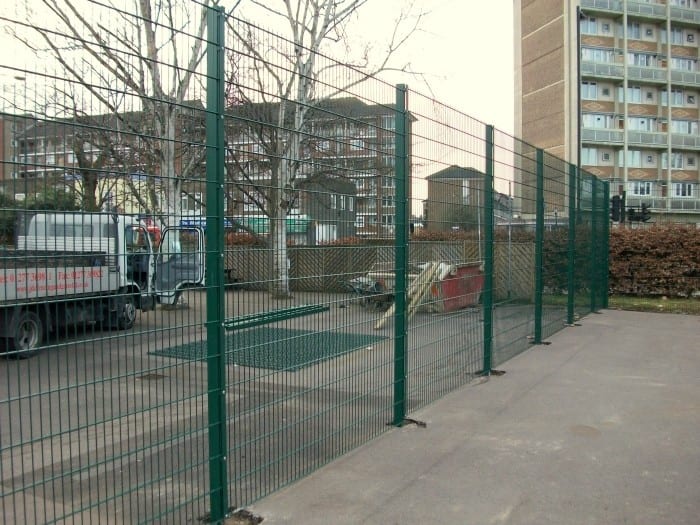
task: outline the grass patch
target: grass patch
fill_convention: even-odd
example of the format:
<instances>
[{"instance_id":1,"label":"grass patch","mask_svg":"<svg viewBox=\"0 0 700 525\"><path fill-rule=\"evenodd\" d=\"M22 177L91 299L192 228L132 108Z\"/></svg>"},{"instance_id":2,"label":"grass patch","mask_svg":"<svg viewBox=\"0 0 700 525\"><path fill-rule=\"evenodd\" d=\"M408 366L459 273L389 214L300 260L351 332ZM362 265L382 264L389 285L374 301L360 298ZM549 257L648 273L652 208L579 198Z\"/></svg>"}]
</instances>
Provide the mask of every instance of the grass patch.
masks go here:
<instances>
[{"instance_id":1,"label":"grass patch","mask_svg":"<svg viewBox=\"0 0 700 525\"><path fill-rule=\"evenodd\" d=\"M668 298L656 296L649 297L611 295L608 300L609 304L609 308L632 311L671 313L679 314L700 315L700 299L696 298Z\"/></svg>"},{"instance_id":2,"label":"grass patch","mask_svg":"<svg viewBox=\"0 0 700 525\"><path fill-rule=\"evenodd\" d=\"M694 315L700 315L700 298L667 298L658 296L610 295L608 298L608 304L610 309L615 309L631 311L683 314ZM567 299L566 295L551 295L543 294L543 305L548 306L567 306ZM590 300L590 295L577 295L575 298L575 305L587 305Z\"/></svg>"}]
</instances>

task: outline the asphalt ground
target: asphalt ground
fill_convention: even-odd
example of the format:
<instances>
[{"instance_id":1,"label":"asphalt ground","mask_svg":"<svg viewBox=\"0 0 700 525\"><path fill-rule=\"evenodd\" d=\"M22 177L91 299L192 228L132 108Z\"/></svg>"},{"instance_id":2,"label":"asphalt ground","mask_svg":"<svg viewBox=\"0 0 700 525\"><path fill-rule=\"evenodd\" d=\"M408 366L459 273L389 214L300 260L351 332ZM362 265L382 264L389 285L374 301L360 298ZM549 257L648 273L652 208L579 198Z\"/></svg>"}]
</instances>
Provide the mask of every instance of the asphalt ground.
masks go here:
<instances>
[{"instance_id":1,"label":"asphalt ground","mask_svg":"<svg viewBox=\"0 0 700 525\"><path fill-rule=\"evenodd\" d=\"M40 523L52 516L68 515L73 521L117 523L158 522L194 522L205 514L208 504L207 372L204 362L155 356L153 351L206 339L205 293L196 289L185 294L186 306L140 314L134 329L126 332L85 331L50 340L51 347L28 360L0 360L0 399L4 399L0 435L4 449L0 471L3 493L0 522ZM480 389L518 377L525 384L539 376L514 375L512 369L524 356L503 363L510 355L531 347L532 308L526 305L508 305L495 309L495 359L508 373L483 385L474 379L482 364L482 315L479 307L444 315L417 314L409 324L408 416L429 423L426 429L386 427L392 416L393 327L375 330L373 325L382 312L363 308L338 295L296 294L293 303L328 302L331 311L282 323L284 327L309 330L330 329L385 336L383 341L293 372L232 365L226 367L228 424L230 504L235 506L254 501L369 441L375 444L417 430L431 432L443 408L432 401L467 383L456 395L483 403L484 421L490 421L486 408L505 411L499 390L484 397ZM245 312L285 307L287 303L271 302L265 293L231 289L226 295L226 312ZM617 312L584 318L582 327L567 329L552 338L554 344L562 336L589 337L592 324ZM279 513L265 511L270 522L303 523L314 516ZM536 347L525 355L545 356L544 372L559 361L559 352L548 354L553 346ZM401 461L412 464L426 452L412 446ZM345 523L375 522L352 510ZM330 521L321 516L316 523L343 523L342 511ZM555 309L548 318L554 328L563 311ZM583 423L570 432L596 432ZM400 467L387 465L388 470L406 478ZM306 501L312 510L317 500Z\"/></svg>"},{"instance_id":2,"label":"asphalt ground","mask_svg":"<svg viewBox=\"0 0 700 525\"><path fill-rule=\"evenodd\" d=\"M389 432L337 460L304 479L255 503L249 510L269 524L401 524L412 523L469 524L574 524L697 525L700 519L700 317L608 311L581 319L580 326L568 328L549 338L550 344L534 347L501 365L506 374L471 383L411 415L426 424L425 428L409 425Z\"/></svg>"}]
</instances>

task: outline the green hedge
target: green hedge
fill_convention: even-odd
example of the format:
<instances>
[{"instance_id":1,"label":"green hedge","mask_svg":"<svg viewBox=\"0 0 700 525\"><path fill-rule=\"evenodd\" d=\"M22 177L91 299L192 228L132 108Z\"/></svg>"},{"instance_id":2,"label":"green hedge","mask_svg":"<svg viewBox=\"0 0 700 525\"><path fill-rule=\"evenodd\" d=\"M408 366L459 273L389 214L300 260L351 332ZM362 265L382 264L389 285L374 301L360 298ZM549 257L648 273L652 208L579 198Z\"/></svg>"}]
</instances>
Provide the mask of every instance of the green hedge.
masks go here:
<instances>
[{"instance_id":1,"label":"green hedge","mask_svg":"<svg viewBox=\"0 0 700 525\"><path fill-rule=\"evenodd\" d=\"M700 294L700 229L688 226L671 225L634 229L615 229L611 230L610 247L609 290L612 294L630 294L650 296L688 297Z\"/></svg>"}]
</instances>

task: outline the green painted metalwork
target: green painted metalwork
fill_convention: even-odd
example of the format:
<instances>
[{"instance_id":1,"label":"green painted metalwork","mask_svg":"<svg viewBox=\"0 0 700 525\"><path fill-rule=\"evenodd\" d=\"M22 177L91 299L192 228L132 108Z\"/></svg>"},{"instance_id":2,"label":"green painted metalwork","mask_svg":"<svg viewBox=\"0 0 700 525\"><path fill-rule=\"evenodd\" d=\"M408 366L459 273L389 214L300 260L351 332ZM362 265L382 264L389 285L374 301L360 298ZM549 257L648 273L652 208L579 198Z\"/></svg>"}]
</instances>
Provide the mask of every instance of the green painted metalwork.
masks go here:
<instances>
[{"instance_id":1,"label":"green painted metalwork","mask_svg":"<svg viewBox=\"0 0 700 525\"><path fill-rule=\"evenodd\" d=\"M226 366L224 324L225 315L224 298L224 237L223 220L225 152L224 119L225 90L224 67L225 55L224 28L225 20L223 7L208 11L207 68L209 72L207 79L206 158L207 229L206 236L207 316L206 320L207 350L209 471L210 522L222 523L228 511L228 494L227 437Z\"/></svg>"},{"instance_id":2,"label":"green painted metalwork","mask_svg":"<svg viewBox=\"0 0 700 525\"><path fill-rule=\"evenodd\" d=\"M229 318L224 321L223 325L226 330L239 330L263 325L279 321L286 320L329 311L330 307L326 305L314 304L310 304L286 308L244 315L233 318Z\"/></svg>"},{"instance_id":3,"label":"green painted metalwork","mask_svg":"<svg viewBox=\"0 0 700 525\"><path fill-rule=\"evenodd\" d=\"M494 139L494 127L487 124L485 138L485 161L486 165L484 191L485 212L484 239L484 285L482 293L483 320L483 350L484 356L483 371L484 375L490 375L492 368L493 336L494 272Z\"/></svg>"},{"instance_id":4,"label":"green painted metalwork","mask_svg":"<svg viewBox=\"0 0 700 525\"><path fill-rule=\"evenodd\" d=\"M22 322L2 325L0 382L0 515L5 523L224 523L232 508L247 506L411 418L415 411L487 374L530 346L549 337L579 316L605 305L608 230L606 201L609 190L590 174L406 85L394 85L303 47L297 41L199 1L172 13L119 9L106 2L85 2L85 16L72 21L109 20L114 32L148 40L144 31L157 27L157 60L137 56L128 42L111 41L110 48L81 53L81 75L63 68L47 51L23 69L0 58L0 72L10 82L1 120L13 151L0 160L0 169L18 175L5 181L0 201L0 309ZM90 302L51 288L59 275L90 290ZM76 39L60 32L62 21L47 11L57 51ZM82 109L56 120L26 111L57 106ZM35 25L16 9L3 23L21 31ZM27 232L52 231L38 256ZM49 295L30 297L24 283L44 280ZM109 254L51 249L61 244L80 251L87 238ZM38 211L50 217L55 228L38 228L31 216ZM292 62L301 55L319 67L309 73ZM56 180L76 191L55 192ZM148 82L126 82L145 71Z\"/></svg>"},{"instance_id":5,"label":"green painted metalwork","mask_svg":"<svg viewBox=\"0 0 700 525\"><path fill-rule=\"evenodd\" d=\"M395 128L395 184L396 188L395 199L396 232L394 248L396 284L394 326L394 356L393 425L402 425L406 416L406 406L407 342L406 281L408 262L408 198L407 187L409 183L408 146L407 86L403 85L396 85Z\"/></svg>"},{"instance_id":6,"label":"green painted metalwork","mask_svg":"<svg viewBox=\"0 0 700 525\"><path fill-rule=\"evenodd\" d=\"M601 303L602 308L608 308L609 286L609 258L610 220L610 216L607 212L607 205L610 201L610 181L603 181L604 189L603 204L604 202L603 212L601 216L603 222L602 235L603 233L602 252L599 262L601 275L601 283L600 290L602 302Z\"/></svg>"},{"instance_id":7,"label":"green painted metalwork","mask_svg":"<svg viewBox=\"0 0 700 525\"><path fill-rule=\"evenodd\" d=\"M575 318L575 295L576 291L575 270L576 230L577 222L576 217L577 203L576 205L577 183L579 168L572 163L569 167L568 190L568 225L567 248L567 324L573 325Z\"/></svg>"},{"instance_id":8,"label":"green painted metalwork","mask_svg":"<svg viewBox=\"0 0 700 525\"><path fill-rule=\"evenodd\" d=\"M598 265L599 245L599 240L597 234L597 227L599 223L598 212L599 209L597 200L598 192L598 180L592 177L591 182L591 202L590 213L591 217L590 222L590 233L591 237L590 244L590 266L589 270L590 274L590 312L597 312L597 296L599 292L599 269Z\"/></svg>"},{"instance_id":9,"label":"green painted metalwork","mask_svg":"<svg viewBox=\"0 0 700 525\"><path fill-rule=\"evenodd\" d=\"M341 357L386 340L386 336L371 334L333 331L329 332L264 326L256 326L226 336L225 356L227 365L231 365L287 372L293 372L310 367L317 366L324 361ZM202 361L207 361L207 341L199 341L163 348L149 354L169 358Z\"/></svg>"},{"instance_id":10,"label":"green painted metalwork","mask_svg":"<svg viewBox=\"0 0 700 525\"><path fill-rule=\"evenodd\" d=\"M535 299L534 303L535 313L534 336L534 343L538 345L542 343L543 275L543 267L544 219L545 204L544 199L544 153L542 149L537 149L536 158L536 214L535 237Z\"/></svg>"}]
</instances>

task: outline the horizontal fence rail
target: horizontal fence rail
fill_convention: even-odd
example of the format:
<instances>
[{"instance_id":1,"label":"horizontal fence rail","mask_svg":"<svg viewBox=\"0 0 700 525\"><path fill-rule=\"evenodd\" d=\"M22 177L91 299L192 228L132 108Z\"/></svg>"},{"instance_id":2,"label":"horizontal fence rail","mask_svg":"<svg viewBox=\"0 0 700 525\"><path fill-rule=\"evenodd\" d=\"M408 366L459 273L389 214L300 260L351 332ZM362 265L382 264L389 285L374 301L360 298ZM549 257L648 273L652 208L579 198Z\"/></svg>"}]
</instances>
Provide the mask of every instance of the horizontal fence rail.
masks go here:
<instances>
[{"instance_id":1,"label":"horizontal fence rail","mask_svg":"<svg viewBox=\"0 0 700 525\"><path fill-rule=\"evenodd\" d=\"M5 21L32 60L0 59L3 87L0 205L0 520L4 523L223 523L226 517L390 429L408 423L416 410L505 364L507 360L607 304L608 185L572 165L405 85L394 85L244 19L204 0L174 3L174 10L143 9L148 4L86 2L80 17L63 2L42 17L18 7Z\"/></svg>"}]
</instances>

